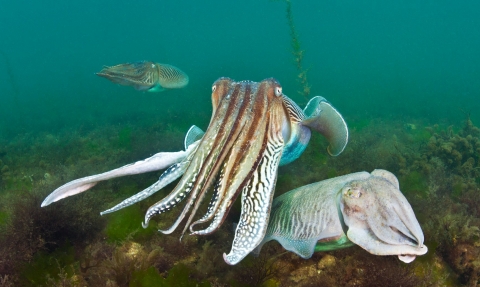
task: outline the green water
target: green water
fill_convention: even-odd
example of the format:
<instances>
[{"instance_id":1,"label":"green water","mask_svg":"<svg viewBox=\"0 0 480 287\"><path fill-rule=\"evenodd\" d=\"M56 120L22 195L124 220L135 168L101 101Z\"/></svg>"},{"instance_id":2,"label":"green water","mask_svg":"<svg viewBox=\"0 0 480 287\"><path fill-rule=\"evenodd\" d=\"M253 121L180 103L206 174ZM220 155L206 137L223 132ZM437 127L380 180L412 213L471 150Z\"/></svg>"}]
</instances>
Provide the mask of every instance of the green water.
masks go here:
<instances>
[{"instance_id":1,"label":"green water","mask_svg":"<svg viewBox=\"0 0 480 287\"><path fill-rule=\"evenodd\" d=\"M231 268L224 263L221 255L231 247L231 224L239 214L241 204L237 201L222 228L211 236L178 241L179 234L168 236L155 233L155 228L165 228L176 216L167 213L147 230L140 230L140 223L147 208L171 191L173 184L150 199L96 222L97 214L156 181L160 172L107 181L76 197L40 210L41 199L60 185L77 178L106 171L150 156L161 151L179 151L182 147L184 133L193 123L206 130L211 116L211 84L220 77L257 81L274 76L281 83L284 93L303 107L308 99L304 97L293 52L303 51L303 68L307 73L312 96L321 95L331 102L345 117L351 131L349 145L341 156L333 158L325 154L326 141L315 135L302 158L279 170L276 193L282 193L305 184L352 172L385 168L397 174L403 192L412 206L425 233L425 243L430 249L429 254L407 267L389 258L366 255L359 247L331 253L340 264L317 278L321 287L330 281L336 287L347 281L367 284L370 274L380 274L383 278L416 276L425 282L442 282L448 285L472 284L480 270L478 261L480 229L480 131L461 127L468 116L477 127L480 123L480 52L480 1L291 1L292 20L299 42L292 44L286 1L77 1L0 1L0 243L11 243L0 247L0 280L6 275L14 282L39 282L45 286L63 276L101 285L115 277L112 270L129 278L131 286L145 286L161 277L167 282L181 281L186 287L201 282L228 282L234 286L293 284L292 277L307 265L315 266L324 255L316 254L309 261L283 254L278 245L258 261L249 256L243 263ZM141 60L171 64L186 72L191 80L186 88L157 93L146 93L112 83L95 75L102 67ZM133 259L127 256L132 242L140 245L145 254ZM74 236L64 234L65 225L79 230ZM256 270L267 270L268 276L250 276ZM445 147L459 151L455 156L444 151ZM16 201L26 193L36 195L21 201ZM365 270L358 274L351 270Z\"/></svg>"},{"instance_id":2,"label":"green water","mask_svg":"<svg viewBox=\"0 0 480 287\"><path fill-rule=\"evenodd\" d=\"M210 86L218 77L226 76L239 80L259 80L269 77L276 77L283 86L285 94L300 102L305 100L298 93L300 86L296 79L297 73L293 60L284 1L250 1L239 2L217 1L200 2L154 1L129 2L109 1L81 1L34 3L27 1L3 1L0 11L0 52L0 99L0 131L2 138L25 132L49 131L84 126L91 128L100 123L122 123L126 121L149 121L172 120L164 114L169 110L181 122L183 114L200 113L196 123L205 126L210 115ZM476 14L480 7L477 1L465 1L459 4L448 1L405 1L399 2L371 1L366 3L355 1L292 1L293 15L301 46L305 53L304 63L312 89L312 95L319 94L330 100L348 118L375 115L398 118L425 118L431 121L453 121L463 118L462 109L477 119L475 111L480 108L478 98L480 87L480 19ZM155 94L144 93L114 85L94 75L103 66L140 60L149 60L176 65L189 74L191 83L185 89Z\"/></svg>"}]
</instances>

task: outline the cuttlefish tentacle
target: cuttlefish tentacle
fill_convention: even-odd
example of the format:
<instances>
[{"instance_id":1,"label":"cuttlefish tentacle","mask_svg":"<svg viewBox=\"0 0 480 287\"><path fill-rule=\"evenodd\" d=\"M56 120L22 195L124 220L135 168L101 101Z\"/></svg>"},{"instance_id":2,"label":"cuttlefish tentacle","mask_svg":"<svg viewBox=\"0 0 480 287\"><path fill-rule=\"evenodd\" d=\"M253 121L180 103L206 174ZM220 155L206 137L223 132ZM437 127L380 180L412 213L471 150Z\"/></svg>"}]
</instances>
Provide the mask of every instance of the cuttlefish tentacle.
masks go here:
<instances>
[{"instance_id":1,"label":"cuttlefish tentacle","mask_svg":"<svg viewBox=\"0 0 480 287\"><path fill-rule=\"evenodd\" d=\"M220 202L219 198L220 198L221 183L222 183L224 177L226 164L225 162L224 166L220 172L217 180L214 187L212 196L207 208L207 211L202 218L192 223L189 228L191 233L195 231L193 231L193 227L197 224L202 223L209 221L213 217L215 212L217 209Z\"/></svg>"},{"instance_id":2,"label":"cuttlefish tentacle","mask_svg":"<svg viewBox=\"0 0 480 287\"><path fill-rule=\"evenodd\" d=\"M243 120L236 119L239 122L246 120L241 129L239 135L232 141L233 146L225 151L229 154L226 159L227 164L224 173L223 180L229 180L228 189L236 193L238 189L237 181L234 176L232 180L231 171L242 170L251 171L251 163L242 159L259 153L255 148L254 138L258 130L265 130L261 127L265 122L265 117L268 104L268 98L263 91L268 87L267 82L257 83L246 81L239 84L243 87L241 93L232 95L232 97L244 97L245 106L240 108L239 118ZM196 202L194 207L188 219L182 234L184 233L191 222L203 199L206 194L207 190L204 190ZM225 193L225 183L218 192L218 197L217 201L222 201ZM258 138L263 138L263 136Z\"/></svg>"},{"instance_id":3,"label":"cuttlefish tentacle","mask_svg":"<svg viewBox=\"0 0 480 287\"><path fill-rule=\"evenodd\" d=\"M253 176L253 172L257 169L260 160L266 147L266 143L261 139L265 139L269 129L272 129L273 123L281 135L282 127L287 119L285 116L278 117L278 114L283 115L282 99L280 97L276 99L276 106L272 102L268 105L265 97L264 104L256 104L254 113L256 117L252 123L253 125L240 136L243 140L236 143L234 147L227 163L225 174L221 181L219 192L220 196L213 208L208 208L206 216L190 225L190 230L193 235L205 235L214 232L222 223L225 219L233 203L242 189L247 183L249 178ZM258 89L258 94L268 96L267 90L277 88L281 89L277 82L273 81L266 81L261 83ZM193 226L200 223L203 223L212 219L211 223L206 229L194 231ZM276 114L278 119L276 123L267 118L269 114ZM270 97L273 97L273 91L270 91Z\"/></svg>"},{"instance_id":4,"label":"cuttlefish tentacle","mask_svg":"<svg viewBox=\"0 0 480 287\"><path fill-rule=\"evenodd\" d=\"M178 178L183 175L188 166L189 161L185 160L181 162L171 166L160 176L158 181L142 191L124 200L115 206L100 213L102 215L114 212L123 208L127 207L148 197L155 193Z\"/></svg>"},{"instance_id":5,"label":"cuttlefish tentacle","mask_svg":"<svg viewBox=\"0 0 480 287\"><path fill-rule=\"evenodd\" d=\"M225 212L234 200L232 200L233 196L239 194L240 186L251 174L255 167L254 165L256 157L255 155L261 154L262 142L267 125L266 119L269 106L266 91L269 87L268 82L259 83L248 83L248 86L253 86L251 93L257 94L247 115L250 119L245 126L236 142L231 150L223 170L223 174L219 180L218 196L216 201L211 208L208 209L205 217L193 223L191 226L211 220L215 214L218 214L219 207L222 203L221 213ZM209 232L213 232L218 226L209 229ZM189 229L193 232L193 228Z\"/></svg>"},{"instance_id":6,"label":"cuttlefish tentacle","mask_svg":"<svg viewBox=\"0 0 480 287\"><path fill-rule=\"evenodd\" d=\"M231 250L229 254L223 254L224 261L228 264L233 265L238 263L256 247L262 240L266 232L269 220L270 212L277 176L277 172L284 145L284 141L279 130L271 130L267 131L268 135L264 144L264 152L262 157L258 157L261 161L246 186L243 187L242 194L240 221L236 228L235 235Z\"/></svg>"},{"instance_id":7,"label":"cuttlefish tentacle","mask_svg":"<svg viewBox=\"0 0 480 287\"><path fill-rule=\"evenodd\" d=\"M188 155L184 160L179 163L172 165L164 171L157 182L140 192L124 200L115 206L111 208L100 213L102 215L114 212L129 206L142 200L147 198L161 189L175 180L182 175L183 175L190 161L198 146L199 141L202 137L204 133L201 129L193 125L187 132L184 141L184 146L187 151L189 146L193 145Z\"/></svg>"},{"instance_id":8,"label":"cuttlefish tentacle","mask_svg":"<svg viewBox=\"0 0 480 287\"><path fill-rule=\"evenodd\" d=\"M246 121L246 117L243 117L244 110L243 106L249 101L241 96L244 92L241 85L234 85L232 93L223 96L228 100L224 101L220 100L219 105L208 129L200 144L196 153L184 176L172 193L180 189L186 194L191 193L185 206L184 209L176 221L169 229L160 231L167 234L173 232L188 212L195 201L201 201L196 197L200 194L202 197L212 182L220 166ZM145 224L148 224L149 219L156 214L164 211L164 207L171 204L167 200L163 200L148 209L145 218ZM216 84L221 85L230 85L231 79L222 79Z\"/></svg>"},{"instance_id":9,"label":"cuttlefish tentacle","mask_svg":"<svg viewBox=\"0 0 480 287\"><path fill-rule=\"evenodd\" d=\"M172 152L160 152L144 160L140 161L103 173L82 178L75 180L61 186L55 190L45 198L41 205L43 207L64 198L86 191L101 181L129 175L139 174L158 170L166 168L181 161L196 149L197 144L191 144L186 151Z\"/></svg>"}]
</instances>

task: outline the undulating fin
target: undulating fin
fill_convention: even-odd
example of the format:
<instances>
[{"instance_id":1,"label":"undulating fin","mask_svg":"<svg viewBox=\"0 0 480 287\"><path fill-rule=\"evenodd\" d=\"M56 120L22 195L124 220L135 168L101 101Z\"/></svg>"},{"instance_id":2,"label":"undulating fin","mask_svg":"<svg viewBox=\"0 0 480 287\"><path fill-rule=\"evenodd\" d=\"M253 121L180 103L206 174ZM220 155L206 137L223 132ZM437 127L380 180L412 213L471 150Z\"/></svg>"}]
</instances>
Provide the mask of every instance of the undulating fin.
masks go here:
<instances>
[{"instance_id":1,"label":"undulating fin","mask_svg":"<svg viewBox=\"0 0 480 287\"><path fill-rule=\"evenodd\" d=\"M196 126L194 125L192 126L191 126L187 132L187 133L184 140L185 151L189 146L195 142L199 140L203 137L204 133L205 132Z\"/></svg>"},{"instance_id":2,"label":"undulating fin","mask_svg":"<svg viewBox=\"0 0 480 287\"><path fill-rule=\"evenodd\" d=\"M353 242L352 243L344 233L339 239L333 241L329 241L325 242L318 241L316 245L315 244L314 252L322 252L336 250L344 248L347 248L355 245Z\"/></svg>"},{"instance_id":3,"label":"undulating fin","mask_svg":"<svg viewBox=\"0 0 480 287\"><path fill-rule=\"evenodd\" d=\"M400 189L399 184L399 182L396 176L392 173L386 170L382 169L375 169L375 170L371 172L371 175L380 177L384 178L390 182L398 189Z\"/></svg>"},{"instance_id":4,"label":"undulating fin","mask_svg":"<svg viewBox=\"0 0 480 287\"><path fill-rule=\"evenodd\" d=\"M283 95L283 105L287 112L287 120L291 123L282 126L282 133L285 140L285 144L280 163L280 166L282 166L290 163L297 159L303 153L307 146L311 136L311 132L309 127L303 125L302 121L306 118L304 113L300 107L292 100L288 96Z\"/></svg>"},{"instance_id":5,"label":"undulating fin","mask_svg":"<svg viewBox=\"0 0 480 287\"><path fill-rule=\"evenodd\" d=\"M188 75L176 67L168 64L164 64L156 63L156 66L158 70L158 84L162 87L166 89L172 89L181 88L185 87L188 83L189 79Z\"/></svg>"},{"instance_id":6,"label":"undulating fin","mask_svg":"<svg viewBox=\"0 0 480 287\"><path fill-rule=\"evenodd\" d=\"M304 110L304 112L307 118L301 123L321 133L329 142L327 150L330 155L335 156L339 155L344 149L348 141L348 128L346 122L338 111L327 101L323 97L317 96L310 100Z\"/></svg>"}]
</instances>

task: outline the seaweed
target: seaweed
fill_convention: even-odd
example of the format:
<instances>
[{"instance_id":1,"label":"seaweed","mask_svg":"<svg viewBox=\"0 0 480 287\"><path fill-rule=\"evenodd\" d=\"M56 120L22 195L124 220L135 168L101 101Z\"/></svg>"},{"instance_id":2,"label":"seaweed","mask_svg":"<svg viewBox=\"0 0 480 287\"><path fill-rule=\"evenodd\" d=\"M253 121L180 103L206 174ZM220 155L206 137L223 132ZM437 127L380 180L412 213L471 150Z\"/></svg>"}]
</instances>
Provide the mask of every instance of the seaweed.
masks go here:
<instances>
[{"instance_id":1,"label":"seaweed","mask_svg":"<svg viewBox=\"0 0 480 287\"><path fill-rule=\"evenodd\" d=\"M92 239L103 229L103 220L89 211L98 204L90 198L85 198L78 200L74 203L64 204L60 203L46 210L39 207L43 197L39 192L31 192L19 191L16 197L2 202L2 208L8 211L8 218L4 224L0 226L0 258L0 274L16 274L22 265L32 261L35 254L40 251L51 252L68 242L80 246Z\"/></svg>"},{"instance_id":2,"label":"seaweed","mask_svg":"<svg viewBox=\"0 0 480 287\"><path fill-rule=\"evenodd\" d=\"M311 92L311 86L308 82L307 75L308 70L303 67L303 61L305 50L302 50L301 45L299 40L299 36L295 26L294 21L292 6L291 0L284 0L286 4L286 16L290 35L292 52L294 59L295 64L298 72L297 79L302 87L300 92L298 93L304 96L304 100L308 100Z\"/></svg>"},{"instance_id":3,"label":"seaweed","mask_svg":"<svg viewBox=\"0 0 480 287\"><path fill-rule=\"evenodd\" d=\"M123 241L127 239L148 239L157 233L153 223L146 229L142 228L141 223L143 219L143 212L139 205L134 205L116 212L108 215L108 222L105 231L107 238L108 242L119 242Z\"/></svg>"}]
</instances>

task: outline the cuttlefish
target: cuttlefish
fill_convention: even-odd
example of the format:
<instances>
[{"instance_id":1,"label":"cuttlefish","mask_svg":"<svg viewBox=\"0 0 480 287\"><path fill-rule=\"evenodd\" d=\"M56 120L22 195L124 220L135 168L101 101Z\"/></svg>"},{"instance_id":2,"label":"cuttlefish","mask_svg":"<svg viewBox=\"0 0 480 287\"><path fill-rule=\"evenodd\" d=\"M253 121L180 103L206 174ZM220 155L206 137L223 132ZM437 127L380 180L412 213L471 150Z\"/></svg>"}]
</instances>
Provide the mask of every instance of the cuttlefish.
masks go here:
<instances>
[{"instance_id":1,"label":"cuttlefish","mask_svg":"<svg viewBox=\"0 0 480 287\"><path fill-rule=\"evenodd\" d=\"M400 260L407 263L412 262L416 256L425 254L428 249L424 244L424 236L420 226L410 205L399 189L399 183L395 175L385 170L377 169L370 173L366 172L359 172L333 178L304 186L285 193L275 199L272 205L270 219L265 236L254 252L259 253L262 246L268 241L276 240L287 250L291 251L306 259L310 258L314 252L331 250L358 245L373 255L397 255Z\"/></svg>"},{"instance_id":2,"label":"cuttlefish","mask_svg":"<svg viewBox=\"0 0 480 287\"><path fill-rule=\"evenodd\" d=\"M144 190L103 213L109 213L144 199L179 177L183 176L171 193L148 209L145 216L144 228L154 215L166 212L186 198L186 203L183 210L170 228L158 231L167 234L172 233L186 217L187 219L182 236L188 227L192 235L207 235L218 229L225 219L235 199L241 194L241 210L240 221L236 228L232 248L229 254L224 254L224 260L229 264L236 264L254 249L262 240L266 232L277 176L278 167L293 161L303 153L311 136L311 129L320 132L329 142L327 152L334 157L343 151L348 141L348 131L345 121L337 110L322 97L317 96L311 99L303 111L289 98L283 94L281 85L273 78L259 82L245 81L237 82L228 78L221 78L212 85L212 95L213 113L208 127L205 133L195 126L190 129L185 139L185 151L166 153L159 153L147 159L101 174L78 179L61 186L50 194L41 205L46 206L58 200L87 190L100 181L121 176L140 173L167 168L156 183ZM211 186L214 190L206 212L200 219L193 221L196 212ZM210 222L209 227L195 231L195 225Z\"/></svg>"},{"instance_id":3,"label":"cuttlefish","mask_svg":"<svg viewBox=\"0 0 480 287\"><path fill-rule=\"evenodd\" d=\"M156 92L164 91L166 89L184 88L189 83L189 78L186 73L174 66L167 64L163 64L146 61L140 61L138 62L121 64L113 66L106 66L96 75L106 78L115 83L126 86L132 86L137 90L141 91Z\"/></svg>"}]
</instances>

